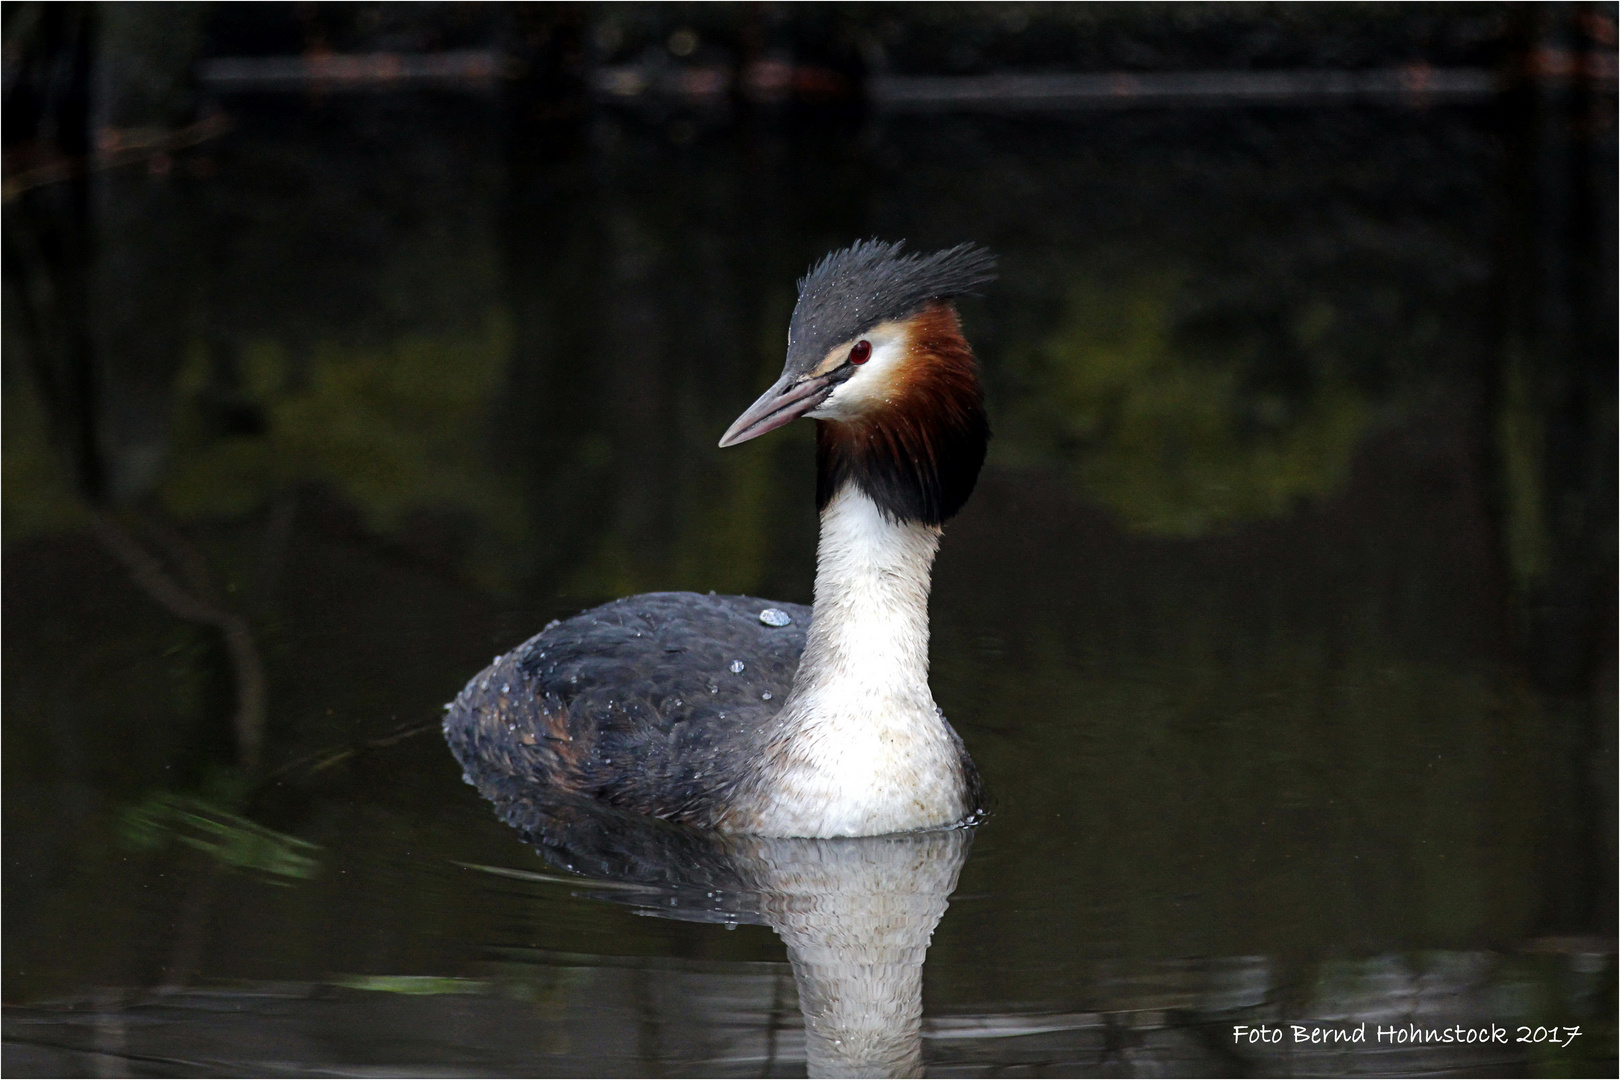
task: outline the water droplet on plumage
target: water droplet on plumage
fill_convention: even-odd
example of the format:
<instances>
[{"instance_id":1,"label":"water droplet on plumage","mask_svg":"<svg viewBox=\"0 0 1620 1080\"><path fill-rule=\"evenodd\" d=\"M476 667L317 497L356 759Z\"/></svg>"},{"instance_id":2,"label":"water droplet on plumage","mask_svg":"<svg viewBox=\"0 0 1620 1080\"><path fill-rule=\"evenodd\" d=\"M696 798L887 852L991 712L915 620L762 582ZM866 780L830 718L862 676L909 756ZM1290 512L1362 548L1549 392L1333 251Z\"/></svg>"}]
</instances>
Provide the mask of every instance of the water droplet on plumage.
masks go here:
<instances>
[{"instance_id":1,"label":"water droplet on plumage","mask_svg":"<svg viewBox=\"0 0 1620 1080\"><path fill-rule=\"evenodd\" d=\"M734 673L740 674L744 671L746 666L744 662L740 660L734 660L730 666L730 670Z\"/></svg>"},{"instance_id":2,"label":"water droplet on plumage","mask_svg":"<svg viewBox=\"0 0 1620 1080\"><path fill-rule=\"evenodd\" d=\"M502 693L509 693L511 689L509 682L502 685Z\"/></svg>"},{"instance_id":3,"label":"water droplet on plumage","mask_svg":"<svg viewBox=\"0 0 1620 1080\"><path fill-rule=\"evenodd\" d=\"M776 608L766 608L761 611L758 617L760 622L765 625L775 627L782 627L792 623L792 618L785 612Z\"/></svg>"},{"instance_id":4,"label":"water droplet on plumage","mask_svg":"<svg viewBox=\"0 0 1620 1080\"><path fill-rule=\"evenodd\" d=\"M761 694L762 700L768 701L772 699L772 692L766 691Z\"/></svg>"}]
</instances>

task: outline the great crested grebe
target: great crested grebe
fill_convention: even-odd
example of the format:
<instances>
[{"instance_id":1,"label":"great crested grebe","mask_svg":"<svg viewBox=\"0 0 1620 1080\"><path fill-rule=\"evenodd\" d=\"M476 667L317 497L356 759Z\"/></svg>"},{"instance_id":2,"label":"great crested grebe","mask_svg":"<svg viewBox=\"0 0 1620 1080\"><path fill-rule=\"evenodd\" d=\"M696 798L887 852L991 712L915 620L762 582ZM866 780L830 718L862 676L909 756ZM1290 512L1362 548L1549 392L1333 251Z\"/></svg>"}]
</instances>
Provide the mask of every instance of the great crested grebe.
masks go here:
<instances>
[{"instance_id":1,"label":"great crested grebe","mask_svg":"<svg viewBox=\"0 0 1620 1080\"><path fill-rule=\"evenodd\" d=\"M974 488L989 437L976 363L951 300L993 279L994 257L971 244L929 254L902 254L902 244L867 241L826 256L800 281L783 374L726 432L718 445L731 447L805 416L816 419L820 529L813 609L737 596L655 593L620 599L548 627L477 675L450 706L443 730L468 779L488 795L525 781L701 828L769 836L824 837L878 835L961 823L981 808L978 775L960 739L934 702L927 680L931 570L944 522L959 510Z\"/></svg>"}]
</instances>

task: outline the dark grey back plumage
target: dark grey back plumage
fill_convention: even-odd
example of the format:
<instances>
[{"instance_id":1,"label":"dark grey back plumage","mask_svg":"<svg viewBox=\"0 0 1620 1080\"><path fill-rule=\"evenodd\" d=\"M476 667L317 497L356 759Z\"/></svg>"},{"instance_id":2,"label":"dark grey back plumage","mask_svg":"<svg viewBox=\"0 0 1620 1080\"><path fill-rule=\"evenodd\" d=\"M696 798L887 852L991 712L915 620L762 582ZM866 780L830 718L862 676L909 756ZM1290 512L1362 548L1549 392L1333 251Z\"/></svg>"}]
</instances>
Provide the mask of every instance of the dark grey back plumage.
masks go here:
<instances>
[{"instance_id":1,"label":"dark grey back plumage","mask_svg":"<svg viewBox=\"0 0 1620 1080\"><path fill-rule=\"evenodd\" d=\"M791 688L812 614L809 607L738 596L654 592L612 602L550 627L496 661L468 684L450 707L443 729L470 782L491 798L510 797L512 783L534 782L643 813L712 828L740 785L756 774L770 724ZM760 623L760 611L774 606L794 620L781 628Z\"/></svg>"},{"instance_id":2,"label":"dark grey back plumage","mask_svg":"<svg viewBox=\"0 0 1620 1080\"><path fill-rule=\"evenodd\" d=\"M880 323L905 318L921 310L930 303L966 294L995 279L995 257L984 249L968 243L933 253L902 254L904 243L867 240L827 255L799 282L799 298L790 323L786 370L808 372L821 362L829 349Z\"/></svg>"}]
</instances>

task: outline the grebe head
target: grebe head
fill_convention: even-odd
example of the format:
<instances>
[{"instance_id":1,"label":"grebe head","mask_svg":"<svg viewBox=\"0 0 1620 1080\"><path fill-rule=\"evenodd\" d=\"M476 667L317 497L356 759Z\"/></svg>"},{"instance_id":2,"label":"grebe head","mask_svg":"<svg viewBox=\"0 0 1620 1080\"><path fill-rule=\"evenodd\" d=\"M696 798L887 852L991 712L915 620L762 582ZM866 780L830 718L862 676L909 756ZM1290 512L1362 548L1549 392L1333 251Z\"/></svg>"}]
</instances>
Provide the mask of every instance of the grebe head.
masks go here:
<instances>
[{"instance_id":1,"label":"grebe head","mask_svg":"<svg viewBox=\"0 0 1620 1080\"><path fill-rule=\"evenodd\" d=\"M889 518L937 526L960 510L976 481L989 433L973 353L962 336L952 299L994 279L994 257L969 243L931 254L902 254L903 243L862 242L824 257L799 283L799 299L790 323L788 351L782 375L727 431L718 444L724 448L755 438L804 415L818 420L818 506L824 508L843 485L855 483Z\"/></svg>"}]
</instances>

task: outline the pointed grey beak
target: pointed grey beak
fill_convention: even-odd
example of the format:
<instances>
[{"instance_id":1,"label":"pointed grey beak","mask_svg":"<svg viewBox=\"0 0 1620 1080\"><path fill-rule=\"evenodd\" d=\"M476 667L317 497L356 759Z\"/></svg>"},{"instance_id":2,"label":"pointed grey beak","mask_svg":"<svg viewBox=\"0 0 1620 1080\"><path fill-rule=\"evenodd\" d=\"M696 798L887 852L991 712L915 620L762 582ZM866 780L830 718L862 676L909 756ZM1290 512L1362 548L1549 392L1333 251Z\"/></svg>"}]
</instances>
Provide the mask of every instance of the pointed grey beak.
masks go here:
<instances>
[{"instance_id":1,"label":"pointed grey beak","mask_svg":"<svg viewBox=\"0 0 1620 1080\"><path fill-rule=\"evenodd\" d=\"M745 411L723 435L718 445L723 448L747 441L783 426L820 405L832 391L832 381L826 376L801 377L785 374Z\"/></svg>"}]
</instances>

